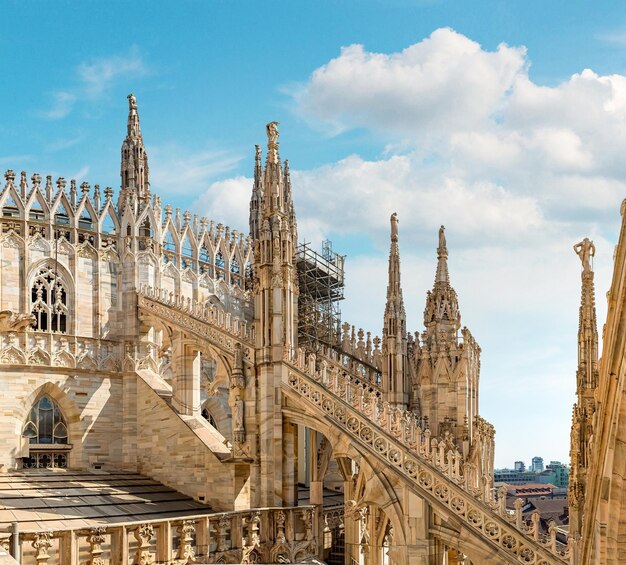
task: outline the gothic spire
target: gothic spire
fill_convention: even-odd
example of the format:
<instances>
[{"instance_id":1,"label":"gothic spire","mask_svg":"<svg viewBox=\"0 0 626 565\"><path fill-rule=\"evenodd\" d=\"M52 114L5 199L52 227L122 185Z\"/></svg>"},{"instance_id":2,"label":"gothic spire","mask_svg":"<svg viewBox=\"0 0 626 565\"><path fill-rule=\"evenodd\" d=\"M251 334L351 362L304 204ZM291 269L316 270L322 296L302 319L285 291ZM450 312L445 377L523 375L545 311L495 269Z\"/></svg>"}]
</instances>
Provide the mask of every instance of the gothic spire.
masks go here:
<instances>
[{"instance_id":1,"label":"gothic spire","mask_svg":"<svg viewBox=\"0 0 626 565\"><path fill-rule=\"evenodd\" d=\"M254 178L253 189L250 204L250 214L249 218L250 234L253 239L258 239L261 222L261 215L263 203L264 190L263 189L263 169L261 159L261 149L259 145L255 145L255 155Z\"/></svg>"},{"instance_id":2,"label":"gothic spire","mask_svg":"<svg viewBox=\"0 0 626 565\"><path fill-rule=\"evenodd\" d=\"M400 259L398 241L398 218L397 213L393 213L390 218L391 228L391 240L389 257L388 272L387 303L386 311L388 311L392 306L396 308L401 306L404 316L404 309L401 285L400 280Z\"/></svg>"},{"instance_id":3,"label":"gothic spire","mask_svg":"<svg viewBox=\"0 0 626 565\"><path fill-rule=\"evenodd\" d=\"M439 228L439 242L437 250L437 255L438 261L433 290L428 292L424 320L427 331L430 335L433 330L447 330L456 332L460 327L460 315L457 296L455 291L450 284L447 261L448 253L446 242L444 225Z\"/></svg>"},{"instance_id":4,"label":"gothic spire","mask_svg":"<svg viewBox=\"0 0 626 565\"><path fill-rule=\"evenodd\" d=\"M594 273L591 266L591 259L595 254L595 247L592 241L586 238L574 246L574 250L580 257L582 264L581 278L582 282L581 291L581 304L579 310L578 355L577 387L581 392L585 389L596 389L598 382L598 336L595 304Z\"/></svg>"},{"instance_id":5,"label":"gothic spire","mask_svg":"<svg viewBox=\"0 0 626 565\"><path fill-rule=\"evenodd\" d=\"M133 94L128 94L129 110L127 125L127 135L122 145L121 156L121 190L118 205L121 211L127 200L133 203L146 201L150 197L149 178L148 157L144 145L140 127L136 98Z\"/></svg>"},{"instance_id":6,"label":"gothic spire","mask_svg":"<svg viewBox=\"0 0 626 565\"><path fill-rule=\"evenodd\" d=\"M290 213L290 191L285 181L285 174L282 167L278 151L279 145L278 140L279 134L278 127L279 123L275 121L266 124L266 131L268 139L266 162L263 178L263 188L264 192L262 217L265 219L276 216L280 216L282 220L289 219Z\"/></svg>"},{"instance_id":7,"label":"gothic spire","mask_svg":"<svg viewBox=\"0 0 626 565\"><path fill-rule=\"evenodd\" d=\"M598 385L598 337L595 305L594 274L590 261L595 254L595 246L587 237L573 247L582 262L581 283L581 302L579 310L578 347L578 366L576 375L577 402L574 406L570 439L570 478L568 486L568 496L570 519L570 532L578 536L582 530L582 509L584 505L585 488L591 455L590 450L591 438L595 433L593 416L596 409L595 391Z\"/></svg>"},{"instance_id":8,"label":"gothic spire","mask_svg":"<svg viewBox=\"0 0 626 565\"><path fill-rule=\"evenodd\" d=\"M406 407L408 402L407 348L406 317L402 293L400 275L400 259L398 241L398 220L397 213L392 213L390 220L391 228L390 232L391 237L388 272L387 300L385 309L383 329L383 386L388 395L389 402Z\"/></svg>"}]
</instances>

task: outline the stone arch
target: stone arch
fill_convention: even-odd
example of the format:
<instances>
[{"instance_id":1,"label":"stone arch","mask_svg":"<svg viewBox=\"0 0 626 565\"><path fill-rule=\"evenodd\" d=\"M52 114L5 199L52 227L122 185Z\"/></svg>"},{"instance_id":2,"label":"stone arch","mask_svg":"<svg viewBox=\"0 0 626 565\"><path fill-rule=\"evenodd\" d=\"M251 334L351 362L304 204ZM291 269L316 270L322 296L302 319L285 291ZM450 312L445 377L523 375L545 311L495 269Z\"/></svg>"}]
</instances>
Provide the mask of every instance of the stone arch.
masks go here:
<instances>
[{"instance_id":1,"label":"stone arch","mask_svg":"<svg viewBox=\"0 0 626 565\"><path fill-rule=\"evenodd\" d=\"M405 545L406 534L405 527L405 514L399 499L391 484L377 460L372 456L362 451L355 445L336 427L318 418L305 413L299 409L291 408L283 408L284 418L291 423L305 426L320 433L328 439L332 446L334 457L338 458L343 457L353 460L357 463L365 476L369 477L363 502L374 503L384 510L393 527L398 545Z\"/></svg>"},{"instance_id":2,"label":"stone arch","mask_svg":"<svg viewBox=\"0 0 626 565\"><path fill-rule=\"evenodd\" d=\"M68 441L72 446L69 456L68 468L81 468L86 466L83 450L83 439L84 433L81 413L74 401L57 383L47 382L33 390L28 396L23 398L22 402L16 405L15 414L17 428L17 441L21 444L21 431L31 408L44 395L50 397L59 407L65 420L68 431Z\"/></svg>"}]
</instances>

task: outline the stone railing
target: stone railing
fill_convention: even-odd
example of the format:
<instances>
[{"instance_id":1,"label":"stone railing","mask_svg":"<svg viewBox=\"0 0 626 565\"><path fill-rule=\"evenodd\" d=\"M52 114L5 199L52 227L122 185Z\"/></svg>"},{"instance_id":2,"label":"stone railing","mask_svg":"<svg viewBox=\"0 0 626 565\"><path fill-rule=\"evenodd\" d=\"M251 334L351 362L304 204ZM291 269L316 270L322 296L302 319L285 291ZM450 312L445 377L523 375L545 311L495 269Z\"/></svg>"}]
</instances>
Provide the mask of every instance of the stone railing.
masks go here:
<instances>
[{"instance_id":1,"label":"stone railing","mask_svg":"<svg viewBox=\"0 0 626 565\"><path fill-rule=\"evenodd\" d=\"M153 520L145 522L130 522L118 525L105 525L88 528L60 530L25 531L17 533L0 532L0 543L8 550L20 553L14 556L21 565L70 565L87 564L132 565L155 564L180 565L190 563L292 563L318 555L318 541L315 534L320 524L319 512L313 505L292 508L266 508L207 515L188 516L184 518ZM18 538L17 544L13 539L16 534Z\"/></svg>"},{"instance_id":2,"label":"stone railing","mask_svg":"<svg viewBox=\"0 0 626 565\"><path fill-rule=\"evenodd\" d=\"M330 420L349 437L350 441L362 446L405 479L409 487L446 515L453 514L465 523L476 536L508 557L510 563L526 563L536 565L565 564L572 554L571 548L562 546L557 540L555 525L550 527L548 536L542 536L539 527L539 513L534 514L529 524L522 519L521 505L512 516L506 510L506 492L501 491L497 500L490 488L490 480L486 477L477 478L471 464L462 462L462 457L449 441L430 438L430 430L421 428L419 420L412 413L394 408L382 400L379 394L362 385L355 385L334 371L327 371L322 361L322 370L316 370L312 358L306 367L293 365L284 374L283 386L286 393L293 396L300 406L311 409L317 416Z\"/></svg>"},{"instance_id":3,"label":"stone railing","mask_svg":"<svg viewBox=\"0 0 626 565\"><path fill-rule=\"evenodd\" d=\"M189 298L174 294L164 289L158 289L144 285L138 292L138 306L150 311L159 317L169 320L210 341L217 341L219 346L230 350L234 349L233 339L249 348L254 347L254 336L253 325L239 318L221 310L207 303L203 304ZM219 331L221 335L210 331L209 327ZM228 336L229 342L225 341L224 336Z\"/></svg>"},{"instance_id":4,"label":"stone railing","mask_svg":"<svg viewBox=\"0 0 626 565\"><path fill-rule=\"evenodd\" d=\"M54 332L38 332L28 328L18 331L0 331L0 364L47 366L106 371L119 371L121 367L123 345L119 342L103 339L99 339L75 336Z\"/></svg>"},{"instance_id":5,"label":"stone railing","mask_svg":"<svg viewBox=\"0 0 626 565\"><path fill-rule=\"evenodd\" d=\"M337 371L341 374L347 376L354 384L362 384L376 391L382 392L381 374L380 370L366 362L360 360L347 353L337 349L325 347L316 353L311 353L303 348L299 348L286 353L286 360L294 363L301 368L306 367L307 371L314 367L319 370L323 362L326 371Z\"/></svg>"}]
</instances>

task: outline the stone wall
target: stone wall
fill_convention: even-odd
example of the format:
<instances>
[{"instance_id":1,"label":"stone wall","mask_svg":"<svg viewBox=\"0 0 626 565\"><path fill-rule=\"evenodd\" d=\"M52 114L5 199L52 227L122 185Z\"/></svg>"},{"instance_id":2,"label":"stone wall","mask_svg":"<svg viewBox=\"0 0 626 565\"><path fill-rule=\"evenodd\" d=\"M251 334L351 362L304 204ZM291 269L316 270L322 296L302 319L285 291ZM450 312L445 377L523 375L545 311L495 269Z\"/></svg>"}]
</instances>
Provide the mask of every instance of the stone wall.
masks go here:
<instances>
[{"instance_id":1,"label":"stone wall","mask_svg":"<svg viewBox=\"0 0 626 565\"><path fill-rule=\"evenodd\" d=\"M207 503L216 510L231 510L241 505L249 487L245 471L246 464L225 463L219 459L226 459L228 454L223 443L218 457L212 450L218 451L219 447L215 442L216 436L202 418L189 416L184 419L138 375L137 382L137 455L139 472L149 476L196 499Z\"/></svg>"}]
</instances>

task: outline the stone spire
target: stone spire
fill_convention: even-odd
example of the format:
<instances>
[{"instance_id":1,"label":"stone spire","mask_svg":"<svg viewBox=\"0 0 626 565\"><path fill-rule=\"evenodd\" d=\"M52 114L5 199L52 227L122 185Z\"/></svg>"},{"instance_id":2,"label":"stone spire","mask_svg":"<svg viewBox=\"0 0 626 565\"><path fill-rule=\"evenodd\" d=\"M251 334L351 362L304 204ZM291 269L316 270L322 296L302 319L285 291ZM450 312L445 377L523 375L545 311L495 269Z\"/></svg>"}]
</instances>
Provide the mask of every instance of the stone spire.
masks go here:
<instances>
[{"instance_id":1,"label":"stone spire","mask_svg":"<svg viewBox=\"0 0 626 565\"><path fill-rule=\"evenodd\" d=\"M260 416L259 443L265 446L260 457L259 486L259 506L293 505L297 502L295 489L287 486L291 482L294 457L293 446L297 445L294 428L284 428L280 400L276 401L280 392L284 359L292 359L297 349L298 286L295 256L297 233L289 183L288 166L282 167L278 152L278 122L270 122L266 127L268 141L265 171L261 171L261 152L257 148L255 164L255 179L251 204L251 233L254 238L254 301L257 378L258 390L256 413ZM283 484L282 489L275 486Z\"/></svg>"},{"instance_id":2,"label":"stone spire","mask_svg":"<svg viewBox=\"0 0 626 565\"><path fill-rule=\"evenodd\" d=\"M594 273L590 262L595 253L595 246L587 237L573 247L582 262L581 283L581 302L579 310L578 347L578 364L576 379L577 402L574 406L572 420L570 454L571 462L568 492L570 511L570 529L573 534L579 535L582 528L582 513L584 494L586 489L587 475L591 456L590 449L594 433L593 416L596 410L595 392L598 385L598 336L595 304Z\"/></svg>"},{"instance_id":3,"label":"stone spire","mask_svg":"<svg viewBox=\"0 0 626 565\"><path fill-rule=\"evenodd\" d=\"M127 135L122 145L121 152L121 189L118 207L121 211L128 200L135 206L137 202L142 203L148 200L150 196L149 178L148 157L144 145L140 127L136 98L133 94L128 94L129 112L127 126Z\"/></svg>"},{"instance_id":4,"label":"stone spire","mask_svg":"<svg viewBox=\"0 0 626 565\"><path fill-rule=\"evenodd\" d=\"M460 327L460 314L456 292L450 284L447 261L448 253L445 236L445 229L442 225L439 231L439 244L437 250L438 262L433 290L428 292L424 318L427 336L431 337L433 333L443 331L456 333Z\"/></svg>"},{"instance_id":5,"label":"stone spire","mask_svg":"<svg viewBox=\"0 0 626 565\"><path fill-rule=\"evenodd\" d=\"M383 363L382 370L383 386L388 395L389 403L406 407L408 403L407 345L406 322L406 315L403 300L400 276L400 259L398 241L398 219L397 214L393 213L390 218L391 228L391 237L388 274L387 300L385 309L383 331Z\"/></svg>"},{"instance_id":6,"label":"stone spire","mask_svg":"<svg viewBox=\"0 0 626 565\"><path fill-rule=\"evenodd\" d=\"M263 186L263 170L261 158L261 149L259 145L255 145L255 154L254 181L252 194L250 204L250 214L249 218L250 234L255 241L259 238L259 232L262 218L261 217L264 193Z\"/></svg>"}]
</instances>

